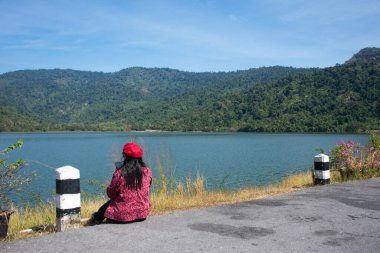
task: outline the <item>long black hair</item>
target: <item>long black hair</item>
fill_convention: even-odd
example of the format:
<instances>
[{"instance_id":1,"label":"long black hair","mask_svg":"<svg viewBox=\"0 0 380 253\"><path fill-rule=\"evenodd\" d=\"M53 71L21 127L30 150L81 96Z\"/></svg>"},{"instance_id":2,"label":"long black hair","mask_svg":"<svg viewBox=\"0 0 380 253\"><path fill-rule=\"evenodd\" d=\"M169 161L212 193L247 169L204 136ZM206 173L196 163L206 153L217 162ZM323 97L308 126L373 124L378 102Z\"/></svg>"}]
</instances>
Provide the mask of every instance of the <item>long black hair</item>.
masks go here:
<instances>
[{"instance_id":1,"label":"long black hair","mask_svg":"<svg viewBox=\"0 0 380 253\"><path fill-rule=\"evenodd\" d=\"M127 189L136 190L141 189L142 185L142 180L144 169L147 165L143 162L142 158L135 158L128 156L124 154L124 160L123 165L121 168L121 172L125 179Z\"/></svg>"}]
</instances>

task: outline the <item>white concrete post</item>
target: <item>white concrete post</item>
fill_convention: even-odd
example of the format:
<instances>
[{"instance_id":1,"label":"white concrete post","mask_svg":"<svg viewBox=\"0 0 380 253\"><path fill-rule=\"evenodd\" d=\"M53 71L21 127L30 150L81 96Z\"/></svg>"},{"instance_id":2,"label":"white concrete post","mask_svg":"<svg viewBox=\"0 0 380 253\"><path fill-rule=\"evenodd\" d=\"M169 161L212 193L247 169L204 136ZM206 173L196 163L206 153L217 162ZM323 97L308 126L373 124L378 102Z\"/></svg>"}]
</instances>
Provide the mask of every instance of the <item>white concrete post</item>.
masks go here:
<instances>
[{"instance_id":1,"label":"white concrete post","mask_svg":"<svg viewBox=\"0 0 380 253\"><path fill-rule=\"evenodd\" d=\"M329 160L329 156L328 156L324 154L319 154L314 157L314 172L313 170L314 178L314 184L322 184L322 185L326 184L330 184L330 179Z\"/></svg>"},{"instance_id":2,"label":"white concrete post","mask_svg":"<svg viewBox=\"0 0 380 253\"><path fill-rule=\"evenodd\" d=\"M64 231L71 228L75 228L79 227L81 218L80 215L80 175L79 170L71 166L64 166L56 170L56 227L58 232Z\"/></svg>"}]
</instances>

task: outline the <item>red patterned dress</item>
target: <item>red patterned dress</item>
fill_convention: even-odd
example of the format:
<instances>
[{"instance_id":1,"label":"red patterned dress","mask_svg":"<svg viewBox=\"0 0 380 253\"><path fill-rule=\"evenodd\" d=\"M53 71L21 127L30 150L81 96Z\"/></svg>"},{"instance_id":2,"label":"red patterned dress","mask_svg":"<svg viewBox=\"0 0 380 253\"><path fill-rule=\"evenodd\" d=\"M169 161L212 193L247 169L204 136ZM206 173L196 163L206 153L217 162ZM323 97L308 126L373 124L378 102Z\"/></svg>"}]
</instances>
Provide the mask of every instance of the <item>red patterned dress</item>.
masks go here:
<instances>
[{"instance_id":1,"label":"red patterned dress","mask_svg":"<svg viewBox=\"0 0 380 253\"><path fill-rule=\"evenodd\" d=\"M126 183L124 177L121 172L121 169L117 169L114 173L110 184L107 188L107 193L108 197L112 200L109 206L108 206L104 215L105 217L115 221L126 222L135 220L144 219L148 216L151 205L149 198L149 190L151 185L152 179L152 174L150 168L144 168L142 180L142 185L141 189L136 190L127 188Z\"/></svg>"}]
</instances>

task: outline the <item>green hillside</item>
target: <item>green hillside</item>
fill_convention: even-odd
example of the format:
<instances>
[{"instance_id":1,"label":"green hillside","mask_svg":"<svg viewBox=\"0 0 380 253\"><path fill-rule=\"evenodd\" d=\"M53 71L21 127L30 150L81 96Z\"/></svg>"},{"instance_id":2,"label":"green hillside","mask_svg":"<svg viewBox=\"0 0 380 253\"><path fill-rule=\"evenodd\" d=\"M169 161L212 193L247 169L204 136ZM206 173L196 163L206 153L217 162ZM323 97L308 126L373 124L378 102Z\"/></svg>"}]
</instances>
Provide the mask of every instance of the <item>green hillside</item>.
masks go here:
<instances>
[{"instance_id":1,"label":"green hillside","mask_svg":"<svg viewBox=\"0 0 380 253\"><path fill-rule=\"evenodd\" d=\"M147 121L159 124L159 128L171 130L175 129L188 130L233 131L284 132L352 132L373 129L380 129L380 62L356 62L355 63L329 68L309 74L304 74L281 79L277 81L268 83L237 91L230 91L218 96L211 92L207 92L189 95L171 102L167 104L165 112L158 108L150 114L146 113L146 116L155 119ZM166 115L165 120L156 118L156 115Z\"/></svg>"},{"instance_id":2,"label":"green hillside","mask_svg":"<svg viewBox=\"0 0 380 253\"><path fill-rule=\"evenodd\" d=\"M20 114L13 110L9 108L4 107L0 107L0 131L8 131L6 132L14 131L18 131L20 132L30 130L36 130L40 128L41 124L35 120L26 116Z\"/></svg>"},{"instance_id":3,"label":"green hillside","mask_svg":"<svg viewBox=\"0 0 380 253\"><path fill-rule=\"evenodd\" d=\"M158 106L164 101L202 88L221 90L238 89L273 80L295 73L308 73L310 69L297 69L289 67L268 67L235 72L201 73L194 73L168 69L129 68L113 73L90 72L70 70L28 70L11 72L0 75L0 106L10 108L19 114L39 120L42 129L55 130L74 129L80 125L81 130L99 129L99 125L106 126L111 129L115 127L114 122L123 122L119 124L122 129L129 129L131 122L142 119L138 112L147 104Z\"/></svg>"},{"instance_id":4,"label":"green hillside","mask_svg":"<svg viewBox=\"0 0 380 253\"><path fill-rule=\"evenodd\" d=\"M119 131L152 129L186 131L248 131L271 132L348 132L380 129L380 63L379 58L380 48L366 48L357 53L345 64L323 69L299 69L288 67L269 67L230 72L204 73L193 73L170 69L130 68L113 73L92 72L69 70L28 70L11 72L0 75L0 131L69 130L114 130Z\"/></svg>"},{"instance_id":5,"label":"green hillside","mask_svg":"<svg viewBox=\"0 0 380 253\"><path fill-rule=\"evenodd\" d=\"M359 62L378 61L380 60L380 48L370 47L369 47L361 50L357 53L353 55L354 56L345 63L351 63L359 61Z\"/></svg>"}]
</instances>

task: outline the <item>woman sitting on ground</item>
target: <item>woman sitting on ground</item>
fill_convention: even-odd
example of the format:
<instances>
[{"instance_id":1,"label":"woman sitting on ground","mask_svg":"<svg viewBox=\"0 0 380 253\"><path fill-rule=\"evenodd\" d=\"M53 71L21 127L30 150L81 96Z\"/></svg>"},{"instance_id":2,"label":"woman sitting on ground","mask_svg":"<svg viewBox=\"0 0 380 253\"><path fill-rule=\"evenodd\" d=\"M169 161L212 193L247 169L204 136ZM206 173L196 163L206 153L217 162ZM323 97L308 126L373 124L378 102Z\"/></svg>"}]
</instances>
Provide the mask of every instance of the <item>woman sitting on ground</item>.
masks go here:
<instances>
[{"instance_id":1,"label":"woman sitting on ground","mask_svg":"<svg viewBox=\"0 0 380 253\"><path fill-rule=\"evenodd\" d=\"M106 217L109 222L125 223L145 220L148 215L151 204L149 200L149 192L152 181L152 174L150 169L145 164L142 159L143 151L136 143L131 143L124 144L123 151L123 156L124 160L121 166L117 166L112 178L111 184L107 187L107 194L110 200L100 207L98 211L92 215L91 220L93 223L98 224L102 222Z\"/></svg>"}]
</instances>

